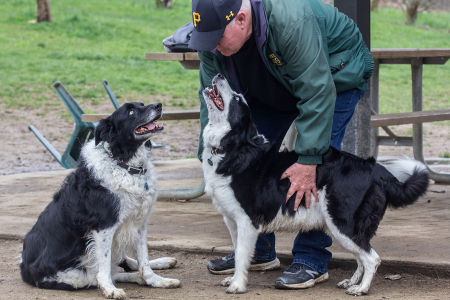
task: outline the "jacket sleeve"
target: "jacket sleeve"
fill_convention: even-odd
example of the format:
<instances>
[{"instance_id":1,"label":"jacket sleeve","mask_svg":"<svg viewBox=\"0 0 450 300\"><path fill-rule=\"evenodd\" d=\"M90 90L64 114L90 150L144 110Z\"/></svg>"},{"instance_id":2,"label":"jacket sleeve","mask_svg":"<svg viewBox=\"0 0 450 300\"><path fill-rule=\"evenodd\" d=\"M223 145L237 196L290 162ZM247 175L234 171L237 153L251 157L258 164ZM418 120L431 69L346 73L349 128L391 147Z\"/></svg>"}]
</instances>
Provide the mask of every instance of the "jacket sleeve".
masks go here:
<instances>
[{"instance_id":1,"label":"jacket sleeve","mask_svg":"<svg viewBox=\"0 0 450 300\"><path fill-rule=\"evenodd\" d=\"M204 147L203 140L203 131L205 127L209 122L208 115L208 110L205 101L203 97L202 92L206 87L212 88L212 80L217 73L220 73L216 69L213 54L208 52L203 52L199 51L198 54L200 59L199 78L200 82L200 86L198 94L200 102L200 118L201 128L199 140L198 155L199 160L202 161L202 156Z\"/></svg>"},{"instance_id":2,"label":"jacket sleeve","mask_svg":"<svg viewBox=\"0 0 450 300\"><path fill-rule=\"evenodd\" d=\"M289 84L295 96L300 99L297 104L299 115L295 121L298 134L295 145L295 150L299 157L297 162L303 164L321 164L323 155L329 147L336 96L336 90L328 63L327 54L324 47L320 29L315 17L309 16L300 20L293 26L278 35L280 44L284 47L279 47L283 61L286 65L283 75Z\"/></svg>"}]
</instances>

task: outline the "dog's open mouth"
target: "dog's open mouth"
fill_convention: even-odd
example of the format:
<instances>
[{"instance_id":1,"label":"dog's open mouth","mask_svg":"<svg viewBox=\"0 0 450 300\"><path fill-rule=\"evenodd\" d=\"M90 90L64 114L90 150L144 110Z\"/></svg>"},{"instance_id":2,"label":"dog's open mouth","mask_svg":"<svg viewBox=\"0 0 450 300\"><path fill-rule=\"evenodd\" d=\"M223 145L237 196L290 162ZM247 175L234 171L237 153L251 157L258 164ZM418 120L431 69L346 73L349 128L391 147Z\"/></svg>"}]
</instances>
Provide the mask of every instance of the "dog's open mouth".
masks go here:
<instances>
[{"instance_id":1,"label":"dog's open mouth","mask_svg":"<svg viewBox=\"0 0 450 300\"><path fill-rule=\"evenodd\" d=\"M224 103L222 98L218 90L215 82L213 82L213 89L209 88L205 88L207 89L209 93L209 97L213 102L217 108L221 111L225 110L224 109Z\"/></svg>"},{"instance_id":2,"label":"dog's open mouth","mask_svg":"<svg viewBox=\"0 0 450 300\"><path fill-rule=\"evenodd\" d=\"M158 115L155 119L148 123L138 126L135 130L135 134L138 135L142 135L158 131L159 129L163 129L163 123L158 124L154 123L156 121L161 118L161 115Z\"/></svg>"}]
</instances>

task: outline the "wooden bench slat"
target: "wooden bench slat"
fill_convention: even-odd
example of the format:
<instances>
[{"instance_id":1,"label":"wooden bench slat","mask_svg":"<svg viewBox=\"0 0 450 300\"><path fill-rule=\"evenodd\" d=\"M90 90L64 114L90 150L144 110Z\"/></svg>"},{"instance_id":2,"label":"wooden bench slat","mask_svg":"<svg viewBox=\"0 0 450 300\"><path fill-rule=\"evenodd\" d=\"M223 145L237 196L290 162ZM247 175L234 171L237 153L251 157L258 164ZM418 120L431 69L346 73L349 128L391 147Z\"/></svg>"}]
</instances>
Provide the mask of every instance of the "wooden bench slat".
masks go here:
<instances>
[{"instance_id":1,"label":"wooden bench slat","mask_svg":"<svg viewBox=\"0 0 450 300\"><path fill-rule=\"evenodd\" d=\"M450 109L445 110L423 111L405 113L387 114L371 116L371 127L377 127L407 124L431 122L450 120ZM166 121L173 120L200 119L200 110L186 110L184 111L165 111L161 120ZM97 122L101 119L108 117L110 114L82 114L82 121L87 122Z\"/></svg>"},{"instance_id":2,"label":"wooden bench slat","mask_svg":"<svg viewBox=\"0 0 450 300\"><path fill-rule=\"evenodd\" d=\"M167 121L168 120L177 120L196 119L200 119L200 111L198 110L187 110L185 111L171 111L163 112L163 116L162 116L161 120Z\"/></svg>"},{"instance_id":3,"label":"wooden bench slat","mask_svg":"<svg viewBox=\"0 0 450 300\"><path fill-rule=\"evenodd\" d=\"M421 123L443 121L450 120L450 109L444 109L442 110L418 111L406 113L390 114L371 116L370 123L370 127L377 127L397 125ZM166 121L181 120L200 119L200 110L181 110L179 111L169 111L165 112L160 120ZM97 122L109 116L109 114L85 114L80 117L83 122Z\"/></svg>"},{"instance_id":4,"label":"wooden bench slat","mask_svg":"<svg viewBox=\"0 0 450 300\"><path fill-rule=\"evenodd\" d=\"M371 49L373 59L391 59L400 58L404 59L421 57L422 58L445 57L450 57L450 49L446 48L410 48L406 49L404 48L388 48L390 49L382 48L375 48ZM146 60L155 60L178 61L198 61L199 59L197 52L175 53L159 52L161 53L146 53Z\"/></svg>"},{"instance_id":5,"label":"wooden bench slat","mask_svg":"<svg viewBox=\"0 0 450 300\"><path fill-rule=\"evenodd\" d=\"M418 48L406 49L402 48L398 49L394 48L389 49L371 48L372 57L375 59L399 58L404 58L427 57L435 57L450 56L450 49L442 48Z\"/></svg>"},{"instance_id":6,"label":"wooden bench slat","mask_svg":"<svg viewBox=\"0 0 450 300\"><path fill-rule=\"evenodd\" d=\"M414 112L390 114L386 114L371 116L371 127L377 127L397 125L406 124L410 124L430 122L450 120L450 109L445 110L421 111Z\"/></svg>"},{"instance_id":7,"label":"wooden bench slat","mask_svg":"<svg viewBox=\"0 0 450 300\"><path fill-rule=\"evenodd\" d=\"M158 53L154 52L156 53L146 53L146 60L150 60L169 61L183 61L184 59L184 53L170 53L162 52Z\"/></svg>"},{"instance_id":8,"label":"wooden bench slat","mask_svg":"<svg viewBox=\"0 0 450 300\"><path fill-rule=\"evenodd\" d=\"M199 57L197 52L186 52L185 55L185 60L199 60Z\"/></svg>"},{"instance_id":9,"label":"wooden bench slat","mask_svg":"<svg viewBox=\"0 0 450 300\"><path fill-rule=\"evenodd\" d=\"M184 111L170 111L164 112L162 118L160 119L164 121L175 120L198 119L200 118L200 111L198 110L186 110ZM109 114L83 114L82 117L82 121L85 122L97 122L109 116Z\"/></svg>"}]
</instances>

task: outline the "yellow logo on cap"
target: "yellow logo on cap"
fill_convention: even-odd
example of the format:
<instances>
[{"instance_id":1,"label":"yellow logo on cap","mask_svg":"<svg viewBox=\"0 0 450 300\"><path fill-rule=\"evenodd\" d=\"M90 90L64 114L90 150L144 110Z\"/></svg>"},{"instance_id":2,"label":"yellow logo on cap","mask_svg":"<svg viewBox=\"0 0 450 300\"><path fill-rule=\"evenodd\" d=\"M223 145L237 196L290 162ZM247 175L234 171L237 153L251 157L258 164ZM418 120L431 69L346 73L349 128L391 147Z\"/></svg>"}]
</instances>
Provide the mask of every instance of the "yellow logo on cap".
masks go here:
<instances>
[{"instance_id":1,"label":"yellow logo on cap","mask_svg":"<svg viewBox=\"0 0 450 300\"><path fill-rule=\"evenodd\" d=\"M229 22L230 20L230 18L235 15L232 13L234 12L230 11L230 15L227 15L226 18Z\"/></svg>"},{"instance_id":2,"label":"yellow logo on cap","mask_svg":"<svg viewBox=\"0 0 450 300\"><path fill-rule=\"evenodd\" d=\"M195 12L193 12L193 17L194 25L196 28L196 23L199 22L200 22L200 14L199 14Z\"/></svg>"}]
</instances>

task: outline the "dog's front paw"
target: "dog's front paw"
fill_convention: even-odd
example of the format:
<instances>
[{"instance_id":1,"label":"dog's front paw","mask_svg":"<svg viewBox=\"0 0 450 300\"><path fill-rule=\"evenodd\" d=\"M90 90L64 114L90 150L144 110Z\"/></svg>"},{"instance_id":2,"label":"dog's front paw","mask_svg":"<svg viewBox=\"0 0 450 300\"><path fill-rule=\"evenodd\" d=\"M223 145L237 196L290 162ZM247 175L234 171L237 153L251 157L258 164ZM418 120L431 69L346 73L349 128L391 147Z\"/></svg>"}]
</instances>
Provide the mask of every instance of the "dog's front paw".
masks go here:
<instances>
[{"instance_id":1,"label":"dog's front paw","mask_svg":"<svg viewBox=\"0 0 450 300\"><path fill-rule=\"evenodd\" d=\"M346 279L342 281L337 284L337 287L344 289L346 289L352 286L351 280L350 279Z\"/></svg>"},{"instance_id":2,"label":"dog's front paw","mask_svg":"<svg viewBox=\"0 0 450 300\"><path fill-rule=\"evenodd\" d=\"M364 289L359 285L354 285L350 287L345 292L350 295L360 296L366 294L367 294L368 290Z\"/></svg>"},{"instance_id":3,"label":"dog's front paw","mask_svg":"<svg viewBox=\"0 0 450 300\"><path fill-rule=\"evenodd\" d=\"M226 291L226 293L233 294L241 294L246 292L246 288L244 284L243 286L239 284L234 281L233 281L229 287Z\"/></svg>"},{"instance_id":4,"label":"dog's front paw","mask_svg":"<svg viewBox=\"0 0 450 300\"><path fill-rule=\"evenodd\" d=\"M163 257L153 260L149 261L149 264L152 270L160 270L172 268L177 264L177 259L173 257Z\"/></svg>"},{"instance_id":5,"label":"dog's front paw","mask_svg":"<svg viewBox=\"0 0 450 300\"><path fill-rule=\"evenodd\" d=\"M124 299L126 298L126 294L123 289L103 289L103 293L106 298L111 299Z\"/></svg>"},{"instance_id":6,"label":"dog's front paw","mask_svg":"<svg viewBox=\"0 0 450 300\"><path fill-rule=\"evenodd\" d=\"M156 288L166 288L168 289L177 288L181 287L181 283L179 280L175 279L166 278L162 278L161 280L154 282L150 284L149 285Z\"/></svg>"},{"instance_id":7,"label":"dog's front paw","mask_svg":"<svg viewBox=\"0 0 450 300\"><path fill-rule=\"evenodd\" d=\"M221 281L220 284L225 287L229 287L232 283L233 279L233 277L227 277Z\"/></svg>"}]
</instances>

